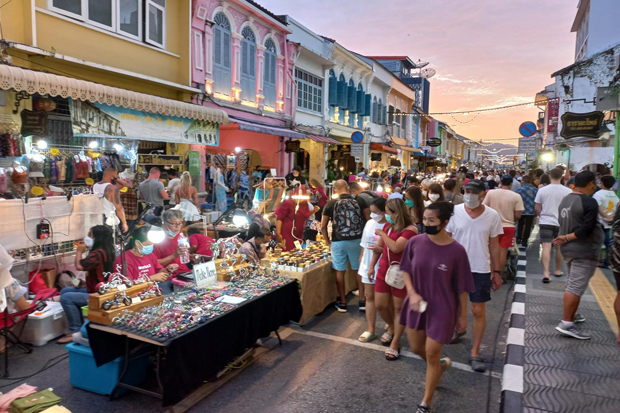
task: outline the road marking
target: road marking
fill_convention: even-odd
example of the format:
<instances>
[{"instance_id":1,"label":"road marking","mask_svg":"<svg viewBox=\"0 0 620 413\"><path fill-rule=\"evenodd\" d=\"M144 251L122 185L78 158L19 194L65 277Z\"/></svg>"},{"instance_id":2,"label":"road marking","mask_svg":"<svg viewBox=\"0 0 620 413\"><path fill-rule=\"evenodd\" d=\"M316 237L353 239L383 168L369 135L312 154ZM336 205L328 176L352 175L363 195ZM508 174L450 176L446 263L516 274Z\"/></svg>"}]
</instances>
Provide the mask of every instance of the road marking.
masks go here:
<instances>
[{"instance_id":1,"label":"road marking","mask_svg":"<svg viewBox=\"0 0 620 413\"><path fill-rule=\"evenodd\" d=\"M515 276L520 277L526 277L526 272L524 271L517 271L517 275Z\"/></svg>"},{"instance_id":2,"label":"road marking","mask_svg":"<svg viewBox=\"0 0 620 413\"><path fill-rule=\"evenodd\" d=\"M595 274L591 279L589 285L596 300L615 334L618 334L618 326L614 308L614 301L617 294L617 290L609 281L602 271L597 267Z\"/></svg>"},{"instance_id":3,"label":"road marking","mask_svg":"<svg viewBox=\"0 0 620 413\"><path fill-rule=\"evenodd\" d=\"M511 312L513 314L523 314L524 316L524 303L514 302L512 303Z\"/></svg>"},{"instance_id":4,"label":"road marking","mask_svg":"<svg viewBox=\"0 0 620 413\"><path fill-rule=\"evenodd\" d=\"M354 339L350 339L343 337L310 331L306 331L296 328L288 327L283 330L293 330L293 334L295 333L324 339L351 345L367 349L378 351L385 353L386 347L382 345L369 343L362 343ZM471 373L487 376L491 375L492 378L502 379L502 373L493 372L477 373L472 371L470 365L453 361L452 361L452 368L457 369ZM420 357L408 350L401 350L400 354L404 357L421 360Z\"/></svg>"},{"instance_id":5,"label":"road marking","mask_svg":"<svg viewBox=\"0 0 620 413\"><path fill-rule=\"evenodd\" d=\"M507 339L507 343L505 344L513 344L517 345L524 346L524 334L525 330L520 328L509 328Z\"/></svg>"},{"instance_id":6,"label":"road marking","mask_svg":"<svg viewBox=\"0 0 620 413\"><path fill-rule=\"evenodd\" d=\"M522 393L524 388L523 381L523 368L524 367L510 364L506 364L503 371L502 390L503 391L507 390Z\"/></svg>"},{"instance_id":7,"label":"road marking","mask_svg":"<svg viewBox=\"0 0 620 413\"><path fill-rule=\"evenodd\" d=\"M523 266L527 265L527 261L525 260L518 260L517 265L525 265Z\"/></svg>"},{"instance_id":8,"label":"road marking","mask_svg":"<svg viewBox=\"0 0 620 413\"><path fill-rule=\"evenodd\" d=\"M514 292L526 293L526 285L522 284L516 284L514 288Z\"/></svg>"}]
</instances>

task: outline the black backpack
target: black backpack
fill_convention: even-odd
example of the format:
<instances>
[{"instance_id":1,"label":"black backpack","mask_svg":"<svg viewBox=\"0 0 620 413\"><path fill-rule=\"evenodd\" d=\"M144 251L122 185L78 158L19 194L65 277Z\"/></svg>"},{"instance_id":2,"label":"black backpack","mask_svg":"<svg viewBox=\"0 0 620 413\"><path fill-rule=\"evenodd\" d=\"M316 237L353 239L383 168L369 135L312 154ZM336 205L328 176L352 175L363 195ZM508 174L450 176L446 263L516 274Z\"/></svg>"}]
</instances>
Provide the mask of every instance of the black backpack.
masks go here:
<instances>
[{"instance_id":1,"label":"black backpack","mask_svg":"<svg viewBox=\"0 0 620 413\"><path fill-rule=\"evenodd\" d=\"M337 200L334 207L333 221L332 230L338 240L351 240L361 238L365 223L363 218L361 209L357 201L353 198L348 197Z\"/></svg>"}]
</instances>

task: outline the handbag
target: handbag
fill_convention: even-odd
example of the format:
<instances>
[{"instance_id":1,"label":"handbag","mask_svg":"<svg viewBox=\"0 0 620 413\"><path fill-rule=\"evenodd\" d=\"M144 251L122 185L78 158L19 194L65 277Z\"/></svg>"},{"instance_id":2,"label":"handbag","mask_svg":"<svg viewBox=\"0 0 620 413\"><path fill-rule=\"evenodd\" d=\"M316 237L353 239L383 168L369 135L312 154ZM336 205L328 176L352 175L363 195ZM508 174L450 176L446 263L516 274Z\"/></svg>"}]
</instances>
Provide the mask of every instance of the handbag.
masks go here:
<instances>
[{"instance_id":1,"label":"handbag","mask_svg":"<svg viewBox=\"0 0 620 413\"><path fill-rule=\"evenodd\" d=\"M388 247L387 250L389 267L386 273L385 282L390 286L399 289L403 289L405 286L403 274L400 268L400 262L392 262L390 258L390 250ZM388 237L391 232L391 227L388 232Z\"/></svg>"}]
</instances>

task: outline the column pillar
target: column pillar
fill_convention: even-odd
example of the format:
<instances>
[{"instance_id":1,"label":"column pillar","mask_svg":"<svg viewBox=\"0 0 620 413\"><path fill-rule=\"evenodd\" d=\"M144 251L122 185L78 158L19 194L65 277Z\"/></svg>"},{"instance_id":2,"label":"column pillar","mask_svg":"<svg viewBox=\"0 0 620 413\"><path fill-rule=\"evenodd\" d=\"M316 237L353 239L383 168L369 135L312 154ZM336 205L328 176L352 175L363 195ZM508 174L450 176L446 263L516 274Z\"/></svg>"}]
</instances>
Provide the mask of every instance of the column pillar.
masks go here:
<instances>
[{"instance_id":1,"label":"column pillar","mask_svg":"<svg viewBox=\"0 0 620 413\"><path fill-rule=\"evenodd\" d=\"M233 92L233 99L236 103L241 101L241 80L240 76L241 62L241 42L242 36L237 33L232 33L232 67L232 77L231 75L232 83L231 88Z\"/></svg>"},{"instance_id":2,"label":"column pillar","mask_svg":"<svg viewBox=\"0 0 620 413\"><path fill-rule=\"evenodd\" d=\"M257 44L256 46L257 50L258 58L258 62L256 74L257 86L256 102L261 110L264 108L264 84L265 50L266 50L265 46Z\"/></svg>"},{"instance_id":3,"label":"column pillar","mask_svg":"<svg viewBox=\"0 0 620 413\"><path fill-rule=\"evenodd\" d=\"M276 107L276 112L280 113L284 112L284 102L285 84L284 61L285 57L281 55L277 55L277 83L276 90L277 88Z\"/></svg>"}]
</instances>

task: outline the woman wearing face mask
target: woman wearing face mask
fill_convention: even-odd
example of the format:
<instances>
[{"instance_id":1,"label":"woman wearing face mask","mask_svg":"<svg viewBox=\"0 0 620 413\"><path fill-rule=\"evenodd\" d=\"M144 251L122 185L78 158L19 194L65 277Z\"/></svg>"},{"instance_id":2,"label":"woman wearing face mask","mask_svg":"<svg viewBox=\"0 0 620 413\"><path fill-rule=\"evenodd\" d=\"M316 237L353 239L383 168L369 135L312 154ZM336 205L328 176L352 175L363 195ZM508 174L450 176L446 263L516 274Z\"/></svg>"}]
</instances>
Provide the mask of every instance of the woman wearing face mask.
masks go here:
<instances>
[{"instance_id":1,"label":"woman wearing face mask","mask_svg":"<svg viewBox=\"0 0 620 413\"><path fill-rule=\"evenodd\" d=\"M187 265L180 262L180 256L189 249L185 246L179 246L178 242L184 223L182 211L172 209L164 212L163 217L163 224L162 228L166 236L164 241L155 245L153 253L162 267L169 268L175 275L191 271ZM170 269L172 264L174 271Z\"/></svg>"},{"instance_id":2,"label":"woman wearing face mask","mask_svg":"<svg viewBox=\"0 0 620 413\"><path fill-rule=\"evenodd\" d=\"M418 232L421 232L424 207L424 203L421 188L414 186L410 186L405 192L405 202L408 208L413 222L416 226L418 228Z\"/></svg>"},{"instance_id":3,"label":"woman wearing face mask","mask_svg":"<svg viewBox=\"0 0 620 413\"><path fill-rule=\"evenodd\" d=\"M89 294L96 292L96 287L98 283L106 281L104 274L114 271L113 263L116 255L112 232L110 228L102 225L98 225L91 228L83 243L80 243L77 247L74 265L78 271L87 271L86 284L86 288L65 287L61 292L61 297L60 301L67 318L69 331L67 335L57 341L58 344L65 344L73 341L73 333L78 332L83 323L81 307L88 305L88 298ZM83 259L83 254L89 248L89 254Z\"/></svg>"},{"instance_id":4,"label":"woman wearing face mask","mask_svg":"<svg viewBox=\"0 0 620 413\"><path fill-rule=\"evenodd\" d=\"M362 248L360 258L360 263L358 271L358 275L365 286L364 290L365 300L360 299L359 307L360 311L364 310L366 315L367 329L357 340L364 343L372 341L376 338L375 329L377 309L375 305L374 278L369 278L369 269L373 256L373 249L377 244L380 238L374 231L383 228L386 222L385 215L386 198L377 198L370 203L370 214L371 218L365 225L360 244ZM374 269L373 276L378 272L378 264L376 264Z\"/></svg>"},{"instance_id":5,"label":"woman wearing face mask","mask_svg":"<svg viewBox=\"0 0 620 413\"><path fill-rule=\"evenodd\" d=\"M164 294L168 294L172 292L172 286L168 279L168 272L158 261L153 253L154 249L154 244L149 240L147 235L150 227L145 226L138 229L133 233L126 246L126 252L125 256L126 262L126 276L134 281L143 276L148 276L154 281L158 283ZM122 267L121 255L114 261L114 269Z\"/></svg>"},{"instance_id":6,"label":"woman wearing face mask","mask_svg":"<svg viewBox=\"0 0 620 413\"><path fill-rule=\"evenodd\" d=\"M429 191L428 196L429 200L431 203L438 202L444 202L444 196L443 189L441 185L436 183L434 183L429 186Z\"/></svg>"},{"instance_id":7,"label":"woman wearing face mask","mask_svg":"<svg viewBox=\"0 0 620 413\"><path fill-rule=\"evenodd\" d=\"M400 316L400 323L406 327L407 335L412 351L427 362L425 394L416 412L423 413L430 412L431 401L437 385L443 373L452 366L449 357L441 358L442 346L450 343L453 333L459 322L462 302L467 302L467 292L475 291L474 283L467 254L464 247L449 236L445 231L455 206L448 202L435 202L424 210L424 224L427 232L411 240L407 245L402 256L400 268L403 272L407 293Z\"/></svg>"},{"instance_id":8,"label":"woman wearing face mask","mask_svg":"<svg viewBox=\"0 0 620 413\"><path fill-rule=\"evenodd\" d=\"M430 185L433 183L430 179L424 179L421 184L422 188L422 194L424 201L424 207L428 206L431 202L428 197Z\"/></svg>"},{"instance_id":9,"label":"woman wearing face mask","mask_svg":"<svg viewBox=\"0 0 620 413\"><path fill-rule=\"evenodd\" d=\"M417 234L417 229L413 224L409 211L403 200L399 199L393 199L387 201L385 215L386 223L383 228L374 231L381 238L373 250L373 258L368 270L368 279L374 278L375 266L379 261L379 269L376 274L375 292L377 309L382 317L388 324L388 330L381 338L382 344L391 346L386 350L385 358L390 361L399 359L400 353L400 340L405 328L398 322L401 308L407 293L405 288L399 289L391 286L386 283L385 279L389 266L400 263L401 255L408 241Z\"/></svg>"},{"instance_id":10,"label":"woman wearing face mask","mask_svg":"<svg viewBox=\"0 0 620 413\"><path fill-rule=\"evenodd\" d=\"M272 234L268 229L263 228L259 228L257 233L251 238L246 241L239 249L239 254L246 255L249 259L258 264L266 255L266 249L271 238Z\"/></svg>"}]
</instances>

